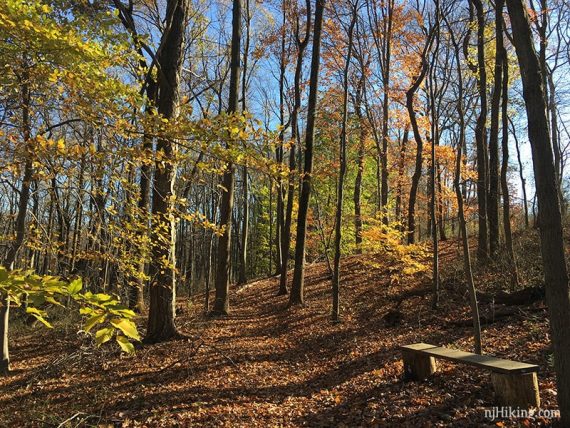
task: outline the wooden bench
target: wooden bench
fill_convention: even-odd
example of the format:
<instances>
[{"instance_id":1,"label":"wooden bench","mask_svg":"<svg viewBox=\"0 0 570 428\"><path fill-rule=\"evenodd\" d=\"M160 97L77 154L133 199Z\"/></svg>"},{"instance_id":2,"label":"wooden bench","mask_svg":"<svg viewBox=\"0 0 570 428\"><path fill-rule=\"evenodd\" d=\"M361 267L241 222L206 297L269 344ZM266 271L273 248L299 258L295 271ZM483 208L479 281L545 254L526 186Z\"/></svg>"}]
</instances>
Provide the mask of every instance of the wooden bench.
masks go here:
<instances>
[{"instance_id":1,"label":"wooden bench","mask_svg":"<svg viewBox=\"0 0 570 428\"><path fill-rule=\"evenodd\" d=\"M474 366L491 371L491 379L498 403L502 406L509 406L522 408L539 407L540 401L537 377L538 366L531 364L502 359L488 355L480 355L468 352L436 346L424 343L418 343L399 347L403 353L404 372L405 380L423 380L435 372L437 368L436 363L436 358L442 359Z\"/></svg>"}]
</instances>

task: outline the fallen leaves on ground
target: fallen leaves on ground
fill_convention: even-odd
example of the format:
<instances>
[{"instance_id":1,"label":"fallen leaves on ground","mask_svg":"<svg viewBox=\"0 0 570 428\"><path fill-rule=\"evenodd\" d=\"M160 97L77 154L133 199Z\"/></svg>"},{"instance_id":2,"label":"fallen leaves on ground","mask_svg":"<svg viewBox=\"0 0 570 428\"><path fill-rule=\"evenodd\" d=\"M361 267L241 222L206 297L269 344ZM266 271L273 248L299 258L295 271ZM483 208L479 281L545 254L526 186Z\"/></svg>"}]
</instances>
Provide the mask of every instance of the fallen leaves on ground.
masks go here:
<instances>
[{"instance_id":1,"label":"fallen leaves on ground","mask_svg":"<svg viewBox=\"0 0 570 428\"><path fill-rule=\"evenodd\" d=\"M133 356L122 356L112 349L96 350L80 336L60 329L27 331L25 336L12 336L13 375L0 380L0 424L4 426L57 426L67 420L63 426L239 426L256 427L279 426L343 427L366 426L515 426L523 421L505 420L498 425L484 417L484 409L494 405L489 372L438 361L438 372L426 382L403 382L399 346L419 342L472 350L471 329L451 325L448 321L469 316L464 290L452 281L445 282L440 310L431 310L431 296L410 296L398 307L404 316L395 327L388 327L381 317L393 308L402 292L429 285L429 278L420 277L405 284L392 285L382 268L372 269L367 261L371 256L353 256L342 260L342 323L330 323L330 280L325 263L308 266L306 280L306 306L287 309L288 296L277 297L278 278L258 280L232 292L230 316L212 319L203 314L200 295L191 303L180 299L177 322L186 338L143 347ZM514 316L486 327L483 332L484 349L487 353L540 365L539 380L543 408L556 408L554 376L548 342L548 326L545 313L533 313L532 317ZM547 420L532 420L532 426L547 424Z\"/></svg>"}]
</instances>

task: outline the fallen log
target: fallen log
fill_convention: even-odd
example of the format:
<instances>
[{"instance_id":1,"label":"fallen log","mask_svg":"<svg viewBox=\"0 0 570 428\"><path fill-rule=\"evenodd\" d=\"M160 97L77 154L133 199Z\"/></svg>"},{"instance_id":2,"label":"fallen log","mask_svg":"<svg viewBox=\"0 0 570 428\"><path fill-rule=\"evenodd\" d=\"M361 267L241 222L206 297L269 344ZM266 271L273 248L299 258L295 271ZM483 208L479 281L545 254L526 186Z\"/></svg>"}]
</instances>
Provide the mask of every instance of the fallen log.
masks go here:
<instances>
[{"instance_id":1,"label":"fallen log","mask_svg":"<svg viewBox=\"0 0 570 428\"><path fill-rule=\"evenodd\" d=\"M477 297L480 302L485 303L491 303L515 306L516 305L527 305L544 299L545 295L545 291L544 286L539 286L529 287L510 293L501 291L493 295L491 294L481 292L477 292Z\"/></svg>"},{"instance_id":2,"label":"fallen log","mask_svg":"<svg viewBox=\"0 0 570 428\"><path fill-rule=\"evenodd\" d=\"M533 307L524 309L517 307L503 307L487 313L481 314L480 319L481 325L488 325L509 317L517 315L524 315L530 313L544 312L547 308L542 306L540 307ZM449 321L449 324L456 326L466 327L470 327L474 324L471 318L467 318L459 320Z\"/></svg>"}]
</instances>

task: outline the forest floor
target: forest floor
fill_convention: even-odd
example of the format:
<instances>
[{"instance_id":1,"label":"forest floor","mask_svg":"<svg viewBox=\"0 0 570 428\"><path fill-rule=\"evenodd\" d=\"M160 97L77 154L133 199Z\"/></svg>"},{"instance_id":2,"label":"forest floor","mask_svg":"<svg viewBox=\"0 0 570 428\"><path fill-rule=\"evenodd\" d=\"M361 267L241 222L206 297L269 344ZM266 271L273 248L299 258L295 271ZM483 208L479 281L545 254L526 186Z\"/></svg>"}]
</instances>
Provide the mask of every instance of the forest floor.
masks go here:
<instances>
[{"instance_id":1,"label":"forest floor","mask_svg":"<svg viewBox=\"0 0 570 428\"><path fill-rule=\"evenodd\" d=\"M62 322L55 330L16 328L11 336L14 373L0 381L0 426L14 427L21 426L233 426L256 427L281 426L411 426L546 426L547 420L506 419L498 423L485 418L484 410L494 405L489 372L439 361L437 373L426 382L403 382L400 345L423 342L469 350L473 349L470 326L458 326L455 321L470 318L466 288L454 279L453 267L459 263L457 242L442 243L442 265L447 265L439 310L431 310L431 295L412 296L410 291L429 287L429 277L421 274L403 284L390 283L390 269L373 255L353 256L342 259L342 323L330 323L330 278L325 264L310 265L306 272L306 306L287 310L288 297L276 297L278 278L262 279L231 292L231 315L213 320L202 313L202 295L192 304L180 299L177 324L189 338L139 348L135 356L123 356L112 348L94 349L90 341L76 333L72 324ZM539 382L543 409L556 409L556 396L546 313L539 301L531 307L523 307L514 315L483 327L484 353L540 365ZM395 308L400 297L405 296L398 308L403 317L390 327L383 317ZM491 273L478 273L478 284L484 288L492 286ZM481 305L483 314L490 310L489 305Z\"/></svg>"}]
</instances>

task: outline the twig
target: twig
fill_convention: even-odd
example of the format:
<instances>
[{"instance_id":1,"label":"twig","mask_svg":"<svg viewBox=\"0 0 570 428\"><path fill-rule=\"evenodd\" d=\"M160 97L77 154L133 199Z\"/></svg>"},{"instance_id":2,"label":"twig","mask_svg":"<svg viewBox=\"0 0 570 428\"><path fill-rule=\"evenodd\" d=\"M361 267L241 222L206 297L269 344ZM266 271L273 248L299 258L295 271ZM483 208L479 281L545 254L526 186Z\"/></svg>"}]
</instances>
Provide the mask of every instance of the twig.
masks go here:
<instances>
[{"instance_id":1,"label":"twig","mask_svg":"<svg viewBox=\"0 0 570 428\"><path fill-rule=\"evenodd\" d=\"M86 413L81 412L77 412L72 416L60 423L57 427L57 428L61 428L61 427L65 426L66 423L70 422L77 417L81 415L86 415Z\"/></svg>"}]
</instances>

